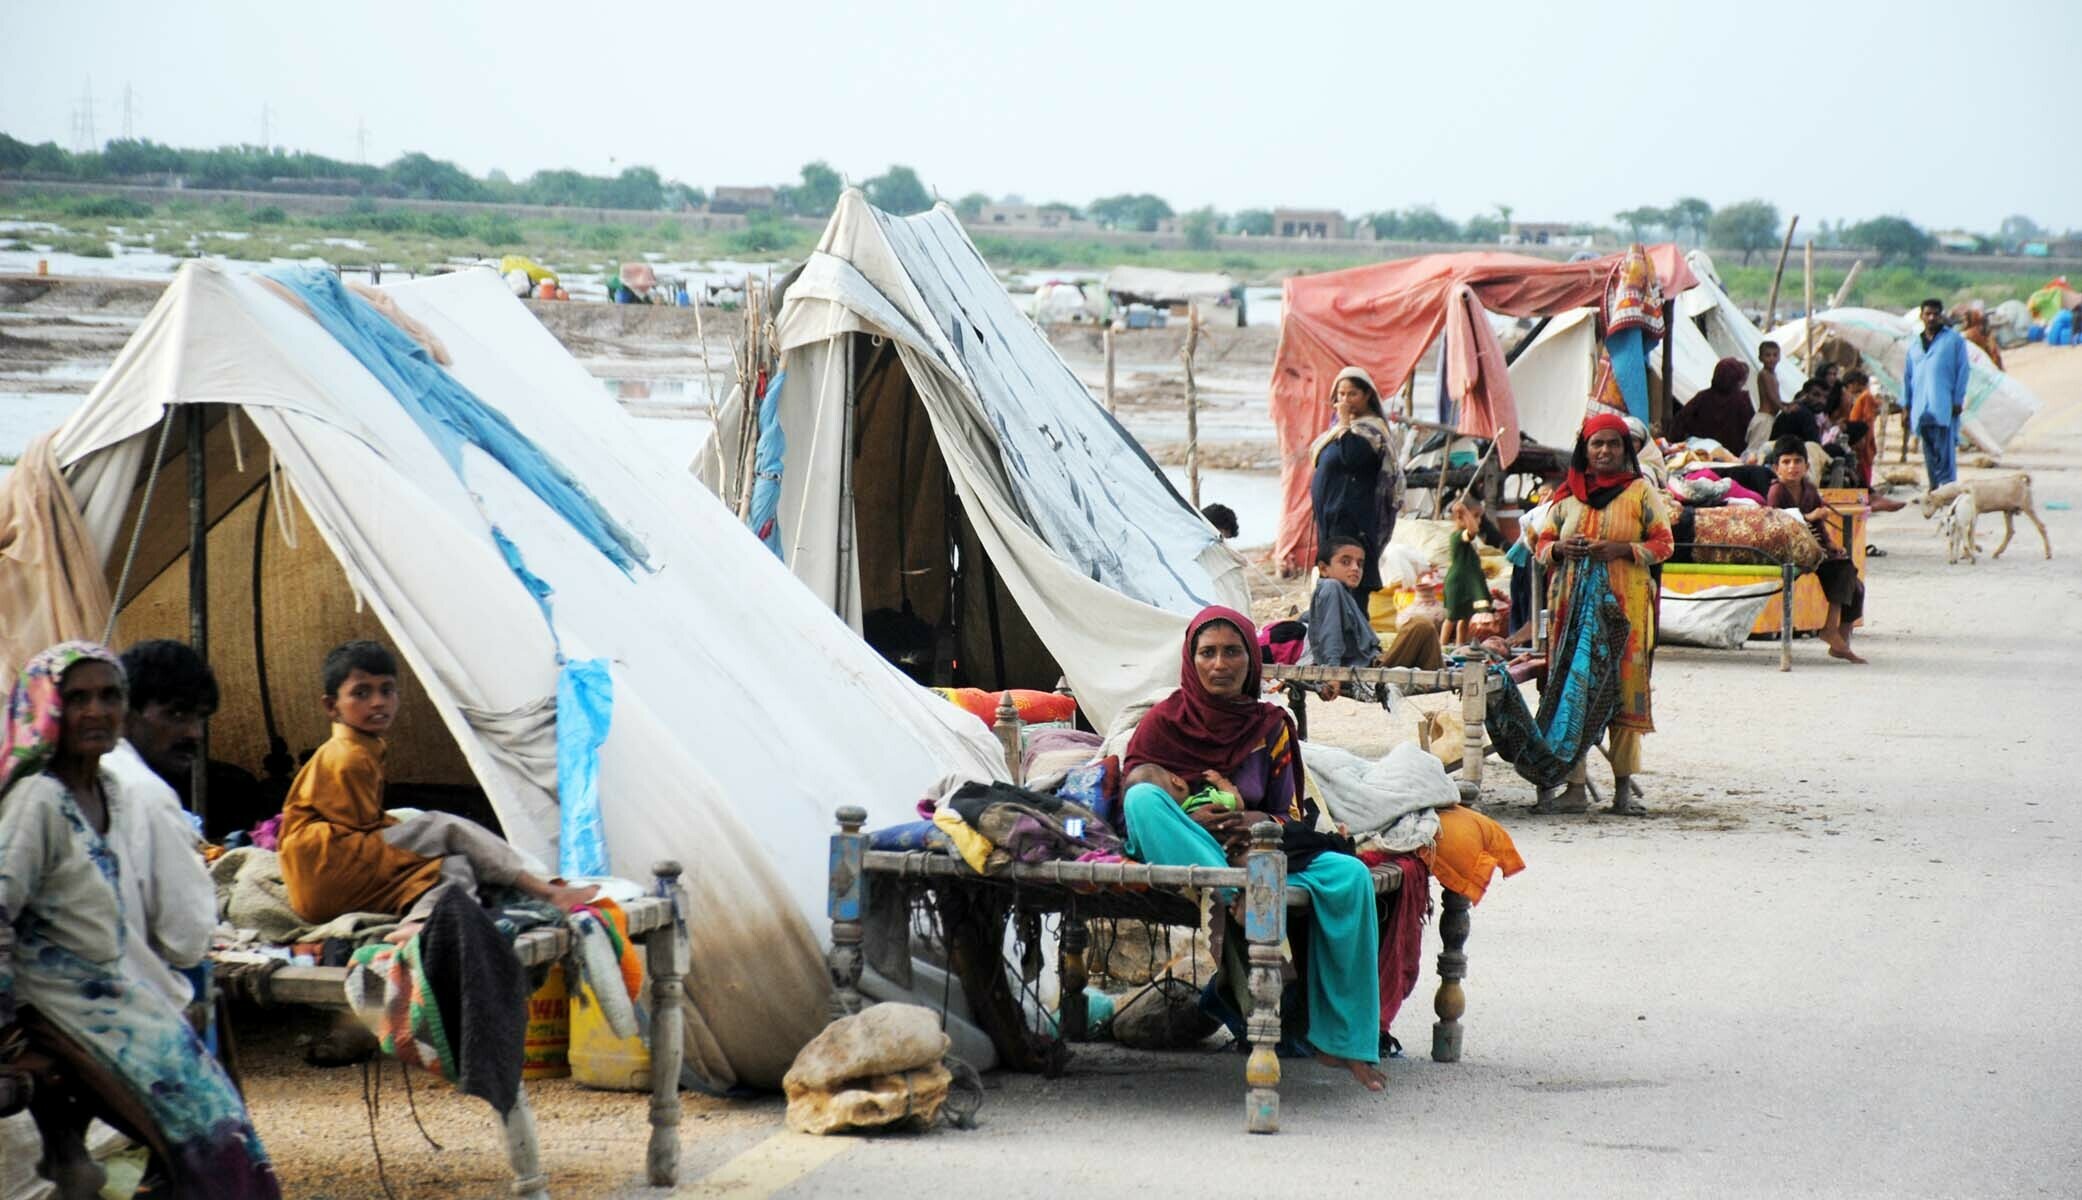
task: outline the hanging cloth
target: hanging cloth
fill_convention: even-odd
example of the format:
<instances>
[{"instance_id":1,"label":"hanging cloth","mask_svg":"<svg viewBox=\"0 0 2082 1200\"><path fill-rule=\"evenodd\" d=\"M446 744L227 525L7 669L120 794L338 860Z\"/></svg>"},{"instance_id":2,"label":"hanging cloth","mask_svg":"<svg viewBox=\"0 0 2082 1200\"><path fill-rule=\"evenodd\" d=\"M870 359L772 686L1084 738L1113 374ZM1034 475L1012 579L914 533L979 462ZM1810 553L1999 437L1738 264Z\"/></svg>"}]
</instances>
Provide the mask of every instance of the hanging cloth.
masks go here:
<instances>
[{"instance_id":1,"label":"hanging cloth","mask_svg":"<svg viewBox=\"0 0 2082 1200\"><path fill-rule=\"evenodd\" d=\"M1537 787L1558 786L1601 736L1621 706L1620 663L1631 631L1623 607L1612 591L1605 563L1590 559L1576 572L1567 621L1554 643L1548 680L1535 717L1503 666L1492 667L1505 681L1489 717L1489 731L1500 756Z\"/></svg>"}]
</instances>

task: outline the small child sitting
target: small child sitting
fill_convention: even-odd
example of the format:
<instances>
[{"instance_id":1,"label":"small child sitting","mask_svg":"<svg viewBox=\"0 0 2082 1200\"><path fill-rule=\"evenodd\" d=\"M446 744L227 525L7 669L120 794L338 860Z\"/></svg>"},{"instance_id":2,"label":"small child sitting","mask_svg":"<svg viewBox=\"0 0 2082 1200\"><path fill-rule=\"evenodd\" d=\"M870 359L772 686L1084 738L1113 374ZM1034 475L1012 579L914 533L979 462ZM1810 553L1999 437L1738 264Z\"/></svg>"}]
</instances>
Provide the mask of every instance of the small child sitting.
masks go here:
<instances>
[{"instance_id":1,"label":"small child sitting","mask_svg":"<svg viewBox=\"0 0 2082 1200\"><path fill-rule=\"evenodd\" d=\"M1314 664L1346 667L1374 665L1381 653L1381 643L1358 599L1357 588L1364 574L1365 546L1359 540L1346 536L1331 536L1319 548L1318 566L1320 577L1311 600L1308 628L1308 652ZM1334 680L1317 686L1324 699L1337 699L1341 693L1341 684Z\"/></svg>"},{"instance_id":2,"label":"small child sitting","mask_svg":"<svg viewBox=\"0 0 2082 1200\"><path fill-rule=\"evenodd\" d=\"M474 894L479 885L510 886L564 910L593 899L598 888L576 888L527 873L523 859L506 842L470 820L434 811L400 822L383 811L385 734L391 728L399 706L396 660L386 648L371 641L353 641L331 650L323 664L324 707L332 722L332 735L299 770L285 803L279 839L280 864L291 907L306 921L317 925L349 912L400 913L404 920L389 940L402 943L418 932L444 889L461 886Z\"/></svg>"},{"instance_id":3,"label":"small child sitting","mask_svg":"<svg viewBox=\"0 0 2082 1200\"><path fill-rule=\"evenodd\" d=\"M1477 546L1482 531L1482 507L1478 501L1463 496L1455 500L1449 511L1454 525L1448 569L1445 576L1443 601L1446 619L1442 638L1446 645L1464 644L1470 640L1471 621L1476 613L1490 611L1491 601Z\"/></svg>"}]
</instances>

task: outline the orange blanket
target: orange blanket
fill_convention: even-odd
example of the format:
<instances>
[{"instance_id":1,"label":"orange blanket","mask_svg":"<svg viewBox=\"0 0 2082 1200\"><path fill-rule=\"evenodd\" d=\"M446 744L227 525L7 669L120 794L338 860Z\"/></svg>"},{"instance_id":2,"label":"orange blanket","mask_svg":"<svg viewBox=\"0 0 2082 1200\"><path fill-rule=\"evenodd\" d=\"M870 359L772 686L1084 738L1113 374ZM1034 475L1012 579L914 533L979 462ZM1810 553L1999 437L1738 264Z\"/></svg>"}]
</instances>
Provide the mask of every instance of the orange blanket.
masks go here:
<instances>
[{"instance_id":1,"label":"orange blanket","mask_svg":"<svg viewBox=\"0 0 2082 1200\"><path fill-rule=\"evenodd\" d=\"M1471 905L1479 903L1497 871L1509 878L1526 867L1506 829L1494 819L1461 805L1437 810L1442 828L1434 846L1418 852L1443 886L1467 898Z\"/></svg>"}]
</instances>

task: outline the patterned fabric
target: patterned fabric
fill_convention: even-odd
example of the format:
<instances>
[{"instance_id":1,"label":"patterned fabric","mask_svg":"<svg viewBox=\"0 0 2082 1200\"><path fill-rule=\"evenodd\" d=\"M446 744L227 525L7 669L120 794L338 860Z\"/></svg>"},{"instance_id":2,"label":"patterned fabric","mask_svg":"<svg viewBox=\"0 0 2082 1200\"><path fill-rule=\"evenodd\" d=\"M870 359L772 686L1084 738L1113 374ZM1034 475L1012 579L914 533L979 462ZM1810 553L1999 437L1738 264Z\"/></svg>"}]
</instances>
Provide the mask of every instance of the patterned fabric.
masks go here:
<instances>
[{"instance_id":1,"label":"patterned fabric","mask_svg":"<svg viewBox=\"0 0 2082 1200\"><path fill-rule=\"evenodd\" d=\"M1643 245L1635 242L1615 266L1607 283L1602 312L1607 337L1629 329L1640 329L1651 339L1660 339L1664 332L1663 315L1664 298L1660 281Z\"/></svg>"},{"instance_id":2,"label":"patterned fabric","mask_svg":"<svg viewBox=\"0 0 2082 1200\"><path fill-rule=\"evenodd\" d=\"M456 1060L425 972L419 935L400 946L386 943L363 946L353 954L345 986L349 1003L356 1016L378 1037L382 1052L452 1082L457 1076Z\"/></svg>"},{"instance_id":3,"label":"patterned fabric","mask_svg":"<svg viewBox=\"0 0 2082 1200\"><path fill-rule=\"evenodd\" d=\"M1674 538L1666 506L1646 479L1637 479L1607 505L1597 509L1573 497L1559 497L1549 511L1536 548L1541 561L1557 570L1554 593L1563 600L1554 613L1554 644L1561 645L1577 603L1577 577L1594 564L1609 581L1609 591L1619 602L1628 627L1620 664L1621 707L1612 724L1644 732L1653 732L1650 698L1650 669L1656 602L1650 568L1669 559L1674 549ZM1562 559L1554 550L1558 542L1580 534L1591 539L1633 543L1633 559L1604 564Z\"/></svg>"},{"instance_id":4,"label":"patterned fabric","mask_svg":"<svg viewBox=\"0 0 2082 1200\"><path fill-rule=\"evenodd\" d=\"M1803 518L1771 507L1715 507L1694 510L1694 541L1753 548L1780 562L1791 562L1803 570L1815 568L1823 559L1824 551ZM1692 552L1693 561L1701 563L1754 563L1754 556L1703 545Z\"/></svg>"},{"instance_id":5,"label":"patterned fabric","mask_svg":"<svg viewBox=\"0 0 2082 1200\"><path fill-rule=\"evenodd\" d=\"M1607 564L1590 560L1574 571L1559 612L1550 656L1556 670L1543 689L1537 718L1528 709L1521 694L1502 665L1493 668L1506 682L1489 716L1489 731L1501 757L1512 763L1519 774L1541 788L1559 785L1621 710L1623 662L1632 634L1625 611L1608 578Z\"/></svg>"},{"instance_id":6,"label":"patterned fabric","mask_svg":"<svg viewBox=\"0 0 2082 1200\"><path fill-rule=\"evenodd\" d=\"M81 661L98 661L110 665L122 681L122 666L113 652L98 644L71 640L51 647L36 655L21 671L10 697L4 736L0 736L0 764L4 764L4 778L0 778L0 792L11 786L16 780L39 773L57 752L62 713L59 690L63 674Z\"/></svg>"}]
</instances>

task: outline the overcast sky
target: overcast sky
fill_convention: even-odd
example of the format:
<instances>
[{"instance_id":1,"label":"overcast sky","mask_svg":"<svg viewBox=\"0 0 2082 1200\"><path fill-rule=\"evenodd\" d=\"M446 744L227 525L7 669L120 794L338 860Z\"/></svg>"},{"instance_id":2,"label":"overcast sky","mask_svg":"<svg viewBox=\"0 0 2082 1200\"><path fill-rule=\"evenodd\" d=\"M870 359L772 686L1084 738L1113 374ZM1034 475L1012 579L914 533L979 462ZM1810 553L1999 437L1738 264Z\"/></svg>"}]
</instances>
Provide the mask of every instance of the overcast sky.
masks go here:
<instances>
[{"instance_id":1,"label":"overcast sky","mask_svg":"<svg viewBox=\"0 0 2082 1200\"><path fill-rule=\"evenodd\" d=\"M1611 220L1614 211L1694 193L1717 205L1760 196L1806 221L1899 213L1927 226L1989 229L2013 212L2057 228L2082 227L2082 141L2072 108L2034 113L2034 103L2068 89L2082 38L2065 3L1565 3L1480 0L1440 3L927 4L917 0L846 3L383 2L343 5L8 0L0 9L0 132L70 146L90 76L96 134L120 136L127 85L135 135L184 146L260 141L265 105L271 142L353 160L363 122L372 163L415 150L519 178L538 168L570 166L597 173L640 162L700 187L783 181L819 157L858 180L905 162L948 199L973 191L1080 203L1115 191L1156 192L1177 207L1329 206L1352 213L1430 203L1457 220L1505 202L1520 220Z\"/></svg>"}]
</instances>

